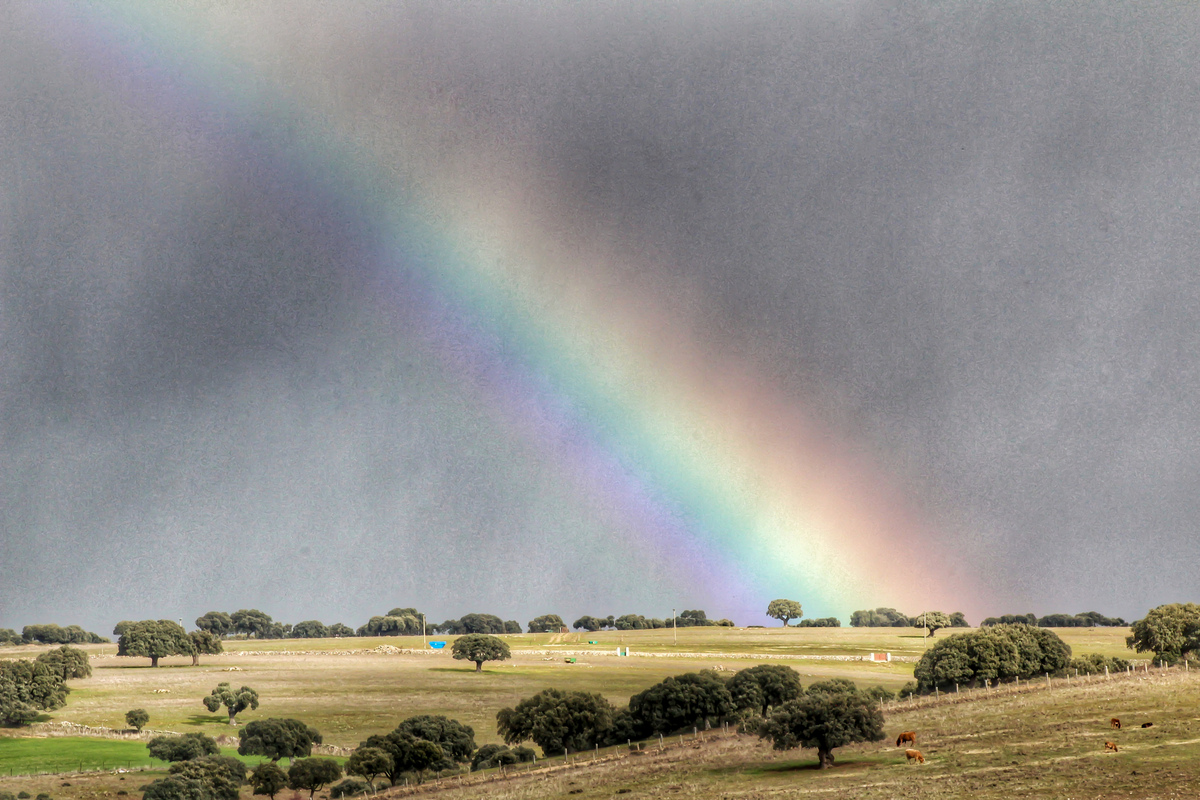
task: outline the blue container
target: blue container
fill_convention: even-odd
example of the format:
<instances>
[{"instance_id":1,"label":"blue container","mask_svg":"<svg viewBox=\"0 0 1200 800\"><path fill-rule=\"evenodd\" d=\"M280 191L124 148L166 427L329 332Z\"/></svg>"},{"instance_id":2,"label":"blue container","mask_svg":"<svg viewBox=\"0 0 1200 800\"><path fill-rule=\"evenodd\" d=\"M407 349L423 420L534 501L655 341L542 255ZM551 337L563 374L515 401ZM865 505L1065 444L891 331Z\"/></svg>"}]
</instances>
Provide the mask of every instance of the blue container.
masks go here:
<instances>
[{"instance_id":1,"label":"blue container","mask_svg":"<svg viewBox=\"0 0 1200 800\"><path fill-rule=\"evenodd\" d=\"M443 649L447 643L445 641L430 641L429 646L434 649Z\"/></svg>"}]
</instances>

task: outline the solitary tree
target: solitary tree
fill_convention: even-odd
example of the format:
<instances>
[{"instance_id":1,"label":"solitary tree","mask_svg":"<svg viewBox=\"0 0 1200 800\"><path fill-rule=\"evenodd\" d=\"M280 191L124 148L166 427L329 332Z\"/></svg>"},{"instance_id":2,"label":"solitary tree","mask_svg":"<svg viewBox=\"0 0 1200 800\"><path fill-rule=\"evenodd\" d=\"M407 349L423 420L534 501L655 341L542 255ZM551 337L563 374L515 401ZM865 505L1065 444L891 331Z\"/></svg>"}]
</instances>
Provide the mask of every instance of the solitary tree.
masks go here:
<instances>
[{"instance_id":1,"label":"solitary tree","mask_svg":"<svg viewBox=\"0 0 1200 800\"><path fill-rule=\"evenodd\" d=\"M148 723L149 719L148 712L144 709L138 708L126 712L125 717L126 723L131 727L140 732L144 726Z\"/></svg>"},{"instance_id":2,"label":"solitary tree","mask_svg":"<svg viewBox=\"0 0 1200 800\"><path fill-rule=\"evenodd\" d=\"M204 630L196 630L189 633L192 644L192 652L193 666L199 666L199 655L204 654L219 654L223 652L223 647L220 637L214 633Z\"/></svg>"},{"instance_id":3,"label":"solitary tree","mask_svg":"<svg viewBox=\"0 0 1200 800\"><path fill-rule=\"evenodd\" d=\"M468 634L455 640L452 649L454 659L472 661L476 663L476 671L481 673L483 662L505 660L511 657L511 650L504 641L494 636L483 634Z\"/></svg>"},{"instance_id":4,"label":"solitary tree","mask_svg":"<svg viewBox=\"0 0 1200 800\"><path fill-rule=\"evenodd\" d=\"M137 656L151 658L151 667L157 667L159 658L172 655L192 655L193 643L186 631L176 622L169 620L146 620L138 622L120 623L123 630L118 642L118 656Z\"/></svg>"},{"instance_id":5,"label":"solitary tree","mask_svg":"<svg viewBox=\"0 0 1200 800\"><path fill-rule=\"evenodd\" d=\"M857 742L881 741L884 737L882 712L869 698L857 692L834 691L811 694L787 703L774 711L759 728L759 736L772 740L774 749L785 750L799 746L817 748L821 770L834 765L833 749Z\"/></svg>"},{"instance_id":6,"label":"solitary tree","mask_svg":"<svg viewBox=\"0 0 1200 800\"><path fill-rule=\"evenodd\" d=\"M769 617L781 620L785 628L790 619L802 617L802 607L800 603L792 600L782 599L777 599L770 602L766 613Z\"/></svg>"},{"instance_id":7,"label":"solitary tree","mask_svg":"<svg viewBox=\"0 0 1200 800\"><path fill-rule=\"evenodd\" d=\"M275 795L288 786L287 774L273 761L261 762L250 774L250 784L255 795L266 795L274 800Z\"/></svg>"},{"instance_id":8,"label":"solitary tree","mask_svg":"<svg viewBox=\"0 0 1200 800\"><path fill-rule=\"evenodd\" d=\"M374 791L373 781L376 777L387 774L393 769L394 763L391 756L381 748L369 747L359 747L352 753L346 764L346 771L348 775L360 775L366 780L370 789Z\"/></svg>"},{"instance_id":9,"label":"solitary tree","mask_svg":"<svg viewBox=\"0 0 1200 800\"><path fill-rule=\"evenodd\" d=\"M258 694L254 689L244 686L235 692L227 682L222 682L211 692L210 696L203 698L203 704L211 712L215 712L223 705L227 708L229 720L227 724L236 725L235 716L246 708L257 709L259 704Z\"/></svg>"},{"instance_id":10,"label":"solitary tree","mask_svg":"<svg viewBox=\"0 0 1200 800\"><path fill-rule=\"evenodd\" d=\"M928 611L913 617L913 623L914 627L928 629L931 636L935 635L937 630L951 627L952 623L950 617L946 613L938 611Z\"/></svg>"},{"instance_id":11,"label":"solitary tree","mask_svg":"<svg viewBox=\"0 0 1200 800\"><path fill-rule=\"evenodd\" d=\"M239 755L258 755L270 758L274 761L284 758L294 759L311 756L312 745L322 743L322 736L316 729L296 719L285 719L270 718L251 721L239 731Z\"/></svg>"}]
</instances>

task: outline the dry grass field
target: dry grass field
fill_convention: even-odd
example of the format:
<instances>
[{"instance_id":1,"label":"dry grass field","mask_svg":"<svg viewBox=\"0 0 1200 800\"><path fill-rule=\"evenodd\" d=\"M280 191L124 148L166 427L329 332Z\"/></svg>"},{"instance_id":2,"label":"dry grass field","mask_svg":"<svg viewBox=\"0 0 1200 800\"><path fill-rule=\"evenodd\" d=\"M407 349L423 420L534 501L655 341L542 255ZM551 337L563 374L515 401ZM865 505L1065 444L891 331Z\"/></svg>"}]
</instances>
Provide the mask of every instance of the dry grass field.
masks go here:
<instances>
[{"instance_id":1,"label":"dry grass field","mask_svg":"<svg viewBox=\"0 0 1200 800\"><path fill-rule=\"evenodd\" d=\"M242 713L240 721L276 716L300 718L321 730L328 744L350 747L414 714L444 714L474 726L478 744L496 741L495 713L546 687L600 692L620 707L634 694L670 675L709 667L731 672L766 661L794 666L805 683L836 676L896 689L911 679L913 662L870 663L829 658L888 650L896 656L918 657L925 642L915 629L690 629L657 631L507 636L515 657L475 673L473 664L453 660L448 653L370 652L376 648L420 648L420 638L254 641L227 641L225 655L204 657L197 668L186 658L164 659L156 670L144 659L115 657L115 645L90 645L94 675L74 682L68 705L52 714L52 722L122 729L124 712L137 706L148 709L151 729L232 734L223 714L210 714L199 702L220 681L253 686L262 697L259 709ZM1190 780L1193 774L1179 764L1198 755L1188 731L1200 706L1200 686L1189 676L1144 676L1101 682L1057 682L1049 692L1036 685L1019 694L899 704L888 710L888 729L915 728L930 763L915 767L886 744L846 748L836 770L818 773L814 752L775 753L756 739L732 736L603 763L489 784L486 792L495 797L610 796L627 787L633 797L659 795L753 797L834 793L855 786L849 797L903 797L913 787L925 797L1011 797L1019 787L1031 787L1027 796L1107 796L1093 777L1110 773L1115 765L1153 762ZM57 800L90 800L125 792L136 798L149 773L0 778L0 785L11 791L48 792ZM1058 631L1076 652L1130 656L1123 643L1127 629L1066 629ZM1110 715L1154 719L1155 728L1124 731L1119 755L1101 753ZM44 648L2 648L0 657L26 657ZM448 795L479 796L480 786L444 787ZM46 725L0 732L0 737L44 733ZM1146 781L1119 780L1123 796ZM616 657L617 644L645 656ZM8 774L3 747L0 739L0 777ZM1148 774L1130 765L1125 777ZM1053 786L1080 786L1062 795ZM577 653L574 665L563 662L566 653Z\"/></svg>"}]
</instances>

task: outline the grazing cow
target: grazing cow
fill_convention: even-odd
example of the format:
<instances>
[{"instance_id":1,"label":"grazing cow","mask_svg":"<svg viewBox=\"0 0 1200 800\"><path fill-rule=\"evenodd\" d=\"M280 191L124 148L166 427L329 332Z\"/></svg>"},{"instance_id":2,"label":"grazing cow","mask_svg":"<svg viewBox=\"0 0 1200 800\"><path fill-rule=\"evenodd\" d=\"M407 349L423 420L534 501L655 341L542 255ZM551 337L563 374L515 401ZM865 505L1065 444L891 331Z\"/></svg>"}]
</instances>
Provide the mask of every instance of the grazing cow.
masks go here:
<instances>
[{"instance_id":1,"label":"grazing cow","mask_svg":"<svg viewBox=\"0 0 1200 800\"><path fill-rule=\"evenodd\" d=\"M1110 727L1117 729L1121 729L1121 724L1119 718L1111 718L1110 721Z\"/></svg>"},{"instance_id":2,"label":"grazing cow","mask_svg":"<svg viewBox=\"0 0 1200 800\"><path fill-rule=\"evenodd\" d=\"M924 764L925 760L922 754L919 750L911 749L907 749L905 751L908 762L912 762L914 759L919 763Z\"/></svg>"},{"instance_id":3,"label":"grazing cow","mask_svg":"<svg viewBox=\"0 0 1200 800\"><path fill-rule=\"evenodd\" d=\"M1151 722L1146 722L1141 725L1141 728L1147 728L1152 727L1153 723Z\"/></svg>"},{"instance_id":4,"label":"grazing cow","mask_svg":"<svg viewBox=\"0 0 1200 800\"><path fill-rule=\"evenodd\" d=\"M1110 750L1114 752L1118 752L1118 747L1115 743L1110 741L1105 741L1105 752Z\"/></svg>"},{"instance_id":5,"label":"grazing cow","mask_svg":"<svg viewBox=\"0 0 1200 800\"><path fill-rule=\"evenodd\" d=\"M900 733L896 741L896 746L899 747L904 743L910 743L915 744L915 732L910 731L906 731Z\"/></svg>"}]
</instances>

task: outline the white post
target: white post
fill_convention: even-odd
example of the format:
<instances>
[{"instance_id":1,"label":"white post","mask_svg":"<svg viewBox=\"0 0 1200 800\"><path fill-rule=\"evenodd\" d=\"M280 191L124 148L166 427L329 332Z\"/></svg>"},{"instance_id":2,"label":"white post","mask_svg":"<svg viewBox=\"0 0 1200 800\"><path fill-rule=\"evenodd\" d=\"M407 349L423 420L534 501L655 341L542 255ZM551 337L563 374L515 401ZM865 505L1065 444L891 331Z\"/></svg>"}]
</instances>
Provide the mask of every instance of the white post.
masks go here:
<instances>
[{"instance_id":1,"label":"white post","mask_svg":"<svg viewBox=\"0 0 1200 800\"><path fill-rule=\"evenodd\" d=\"M676 615L676 611L673 607L672 612L672 619L673 629L674 643L677 647L677 628Z\"/></svg>"}]
</instances>

